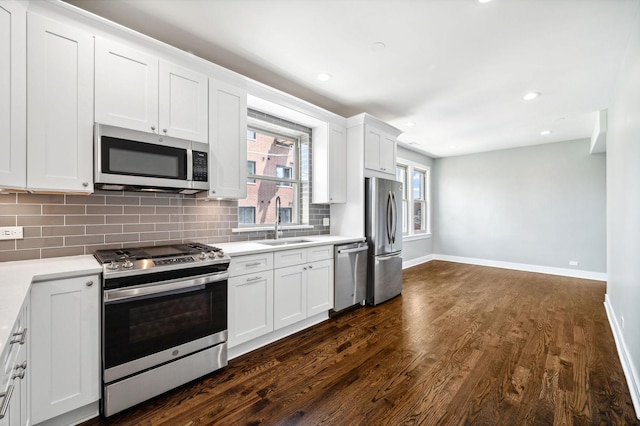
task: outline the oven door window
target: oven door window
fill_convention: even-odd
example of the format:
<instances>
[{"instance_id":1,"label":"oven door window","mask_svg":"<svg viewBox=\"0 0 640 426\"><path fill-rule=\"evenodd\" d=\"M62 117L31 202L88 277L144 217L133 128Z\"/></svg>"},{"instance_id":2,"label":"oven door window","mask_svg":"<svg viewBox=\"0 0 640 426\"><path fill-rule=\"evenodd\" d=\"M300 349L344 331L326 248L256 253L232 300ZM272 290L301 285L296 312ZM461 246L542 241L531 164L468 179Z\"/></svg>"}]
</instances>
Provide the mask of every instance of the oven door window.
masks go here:
<instances>
[{"instance_id":1,"label":"oven door window","mask_svg":"<svg viewBox=\"0 0 640 426\"><path fill-rule=\"evenodd\" d=\"M187 180L187 150L185 149L140 142L130 141L111 137L103 136L101 140L101 165L103 173L184 180Z\"/></svg>"},{"instance_id":2,"label":"oven door window","mask_svg":"<svg viewBox=\"0 0 640 426\"><path fill-rule=\"evenodd\" d=\"M165 293L105 303L104 308L104 333L105 367L109 368L219 332L227 329L227 281L219 281L179 292Z\"/></svg>"}]
</instances>

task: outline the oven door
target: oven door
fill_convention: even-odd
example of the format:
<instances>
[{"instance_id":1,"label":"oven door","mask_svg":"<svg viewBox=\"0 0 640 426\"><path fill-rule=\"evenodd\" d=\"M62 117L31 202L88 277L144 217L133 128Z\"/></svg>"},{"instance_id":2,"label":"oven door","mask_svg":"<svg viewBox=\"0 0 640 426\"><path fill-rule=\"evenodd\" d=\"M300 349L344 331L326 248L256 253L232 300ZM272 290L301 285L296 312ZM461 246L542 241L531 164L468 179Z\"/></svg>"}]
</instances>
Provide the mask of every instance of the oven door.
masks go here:
<instances>
[{"instance_id":1,"label":"oven door","mask_svg":"<svg viewBox=\"0 0 640 426\"><path fill-rule=\"evenodd\" d=\"M103 367L105 383L113 381L227 341L227 285L228 273L224 272L109 290L103 291Z\"/></svg>"}]
</instances>

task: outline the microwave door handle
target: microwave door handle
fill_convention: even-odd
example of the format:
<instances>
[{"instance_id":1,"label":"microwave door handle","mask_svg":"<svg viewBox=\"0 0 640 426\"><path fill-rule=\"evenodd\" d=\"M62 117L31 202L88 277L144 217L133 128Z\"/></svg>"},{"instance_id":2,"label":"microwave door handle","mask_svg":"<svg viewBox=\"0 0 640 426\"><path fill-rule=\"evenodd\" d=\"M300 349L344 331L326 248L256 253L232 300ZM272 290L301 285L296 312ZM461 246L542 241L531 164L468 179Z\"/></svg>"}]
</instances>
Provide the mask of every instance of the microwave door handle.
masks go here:
<instances>
[{"instance_id":1,"label":"microwave door handle","mask_svg":"<svg viewBox=\"0 0 640 426\"><path fill-rule=\"evenodd\" d=\"M187 173L187 181L192 181L193 179L193 150L194 149L188 148L186 157L187 165L186 169Z\"/></svg>"}]
</instances>

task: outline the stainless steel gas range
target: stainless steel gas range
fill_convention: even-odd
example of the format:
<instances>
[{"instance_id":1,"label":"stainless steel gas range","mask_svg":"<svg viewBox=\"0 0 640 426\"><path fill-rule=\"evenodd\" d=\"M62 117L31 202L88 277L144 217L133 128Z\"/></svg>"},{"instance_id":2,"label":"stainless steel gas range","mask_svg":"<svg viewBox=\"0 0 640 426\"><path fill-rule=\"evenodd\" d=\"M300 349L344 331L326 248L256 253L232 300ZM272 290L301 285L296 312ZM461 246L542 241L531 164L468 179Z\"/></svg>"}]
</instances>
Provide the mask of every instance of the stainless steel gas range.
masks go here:
<instances>
[{"instance_id":1,"label":"stainless steel gas range","mask_svg":"<svg viewBox=\"0 0 640 426\"><path fill-rule=\"evenodd\" d=\"M103 265L102 344L102 415L109 416L227 365L227 283L230 258L217 248L197 243L95 251L95 257Z\"/></svg>"}]
</instances>

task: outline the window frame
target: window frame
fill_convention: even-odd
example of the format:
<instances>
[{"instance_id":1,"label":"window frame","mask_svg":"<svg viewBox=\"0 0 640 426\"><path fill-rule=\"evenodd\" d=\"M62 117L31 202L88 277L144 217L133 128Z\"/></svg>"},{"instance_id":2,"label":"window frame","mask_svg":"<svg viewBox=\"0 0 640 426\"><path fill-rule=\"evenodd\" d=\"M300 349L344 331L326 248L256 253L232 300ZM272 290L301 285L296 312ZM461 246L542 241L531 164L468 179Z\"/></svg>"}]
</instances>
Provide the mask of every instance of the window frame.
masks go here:
<instances>
[{"instance_id":1,"label":"window frame","mask_svg":"<svg viewBox=\"0 0 640 426\"><path fill-rule=\"evenodd\" d=\"M239 224L248 225L256 224L255 223L256 211L256 207L254 206L239 206L238 209L238 220ZM253 213L253 222L244 222L240 223L240 211L244 211L251 210Z\"/></svg>"},{"instance_id":2,"label":"window frame","mask_svg":"<svg viewBox=\"0 0 640 426\"><path fill-rule=\"evenodd\" d=\"M406 172L406 181L403 190L403 197L406 197L406 209L404 204L405 198L403 198L403 226L406 220L407 226L407 233L403 232L403 240L408 240L424 238L431 238L432 234L431 191L431 167L423 164L401 158L398 158L396 162L396 177L399 168L403 168ZM420 202L423 204L422 213L424 226L424 230L419 231L415 231L413 226L414 220L414 208L415 202ZM422 185L422 191L424 199L414 198L414 192L413 179L414 171L422 172L424 175Z\"/></svg>"}]
</instances>

